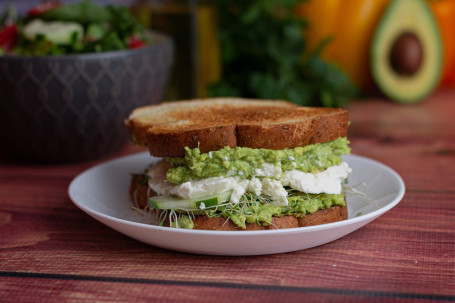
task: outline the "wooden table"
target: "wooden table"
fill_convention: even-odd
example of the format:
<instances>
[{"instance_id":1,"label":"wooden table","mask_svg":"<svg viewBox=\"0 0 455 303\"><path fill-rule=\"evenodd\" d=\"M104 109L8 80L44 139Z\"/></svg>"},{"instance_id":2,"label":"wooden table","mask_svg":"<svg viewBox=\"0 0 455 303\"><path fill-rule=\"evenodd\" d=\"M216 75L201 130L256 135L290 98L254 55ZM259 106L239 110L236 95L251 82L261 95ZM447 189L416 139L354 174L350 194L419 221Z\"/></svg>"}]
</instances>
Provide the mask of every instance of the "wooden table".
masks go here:
<instances>
[{"instance_id":1,"label":"wooden table","mask_svg":"<svg viewBox=\"0 0 455 303\"><path fill-rule=\"evenodd\" d=\"M56 166L30 165L2 160L0 164L0 302L149 302L154 299L160 302L302 302L343 302L404 302L455 301L455 90L441 90L421 104L406 106L379 99L351 103L349 107L351 115L350 139L353 153L376 159L393 168L403 177L407 187L405 197L396 207L368 225L338 240L316 248L282 254L248 257L228 257L195 255L159 249L133 240L99 223L81 211L70 201L67 192L71 180L84 170L103 161L142 150L129 145L117 154L98 161Z\"/></svg>"}]
</instances>

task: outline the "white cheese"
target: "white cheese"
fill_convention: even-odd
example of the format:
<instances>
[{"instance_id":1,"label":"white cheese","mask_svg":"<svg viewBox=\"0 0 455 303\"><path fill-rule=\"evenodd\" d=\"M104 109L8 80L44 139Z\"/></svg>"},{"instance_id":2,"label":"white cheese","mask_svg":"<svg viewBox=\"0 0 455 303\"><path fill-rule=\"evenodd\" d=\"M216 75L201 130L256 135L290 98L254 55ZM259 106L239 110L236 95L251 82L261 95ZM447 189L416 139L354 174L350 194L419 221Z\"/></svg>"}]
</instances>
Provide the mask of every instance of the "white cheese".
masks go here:
<instances>
[{"instance_id":1,"label":"white cheese","mask_svg":"<svg viewBox=\"0 0 455 303\"><path fill-rule=\"evenodd\" d=\"M261 180L255 177L253 177L249 180L248 184L247 191L257 195L260 195L262 191L262 185Z\"/></svg>"},{"instance_id":2,"label":"white cheese","mask_svg":"<svg viewBox=\"0 0 455 303\"><path fill-rule=\"evenodd\" d=\"M339 165L330 167L324 171L320 172L316 174L306 173L296 170L286 171L281 181L283 186L289 186L294 189L303 192L317 194L321 193L334 194L340 194L342 189L341 184L343 180L347 178L352 169L344 162Z\"/></svg>"},{"instance_id":3,"label":"white cheese","mask_svg":"<svg viewBox=\"0 0 455 303\"><path fill-rule=\"evenodd\" d=\"M153 191L159 195L169 195L170 190L175 186L166 180L166 173L170 167L169 163L163 160L161 160L150 168L147 174L149 176L148 185Z\"/></svg>"},{"instance_id":4,"label":"white cheese","mask_svg":"<svg viewBox=\"0 0 455 303\"><path fill-rule=\"evenodd\" d=\"M271 197L274 201L274 204L282 206L284 206L288 205L287 196L287 192L279 180L272 179L268 178L263 178L262 181L262 193L266 195Z\"/></svg>"},{"instance_id":5,"label":"white cheese","mask_svg":"<svg viewBox=\"0 0 455 303\"><path fill-rule=\"evenodd\" d=\"M232 190L230 201L234 203L239 203L240 199L245 193L247 189L249 182L250 181L246 179L234 178L236 179L232 181L237 181L237 184L233 185Z\"/></svg>"},{"instance_id":6,"label":"white cheese","mask_svg":"<svg viewBox=\"0 0 455 303\"><path fill-rule=\"evenodd\" d=\"M205 179L193 181L188 181L178 185L176 185L170 190L169 194L179 196L183 198L196 198L210 195L214 195L228 190L232 190L239 185L237 178L231 177L213 177Z\"/></svg>"},{"instance_id":7,"label":"white cheese","mask_svg":"<svg viewBox=\"0 0 455 303\"><path fill-rule=\"evenodd\" d=\"M277 166L273 164L267 163L263 163L262 167L260 168L256 168L255 171L255 176L263 177L267 177L272 178L279 179L281 176L282 171L280 166Z\"/></svg>"},{"instance_id":8,"label":"white cheese","mask_svg":"<svg viewBox=\"0 0 455 303\"><path fill-rule=\"evenodd\" d=\"M61 44L68 45L72 43L73 36L79 41L81 41L83 37L83 33L84 29L80 24L73 22L63 22L57 21L47 22L40 19L34 19L28 23L24 26L23 31L25 38L32 41L36 40L39 35L43 36L46 40L57 44Z\"/></svg>"},{"instance_id":9,"label":"white cheese","mask_svg":"<svg viewBox=\"0 0 455 303\"><path fill-rule=\"evenodd\" d=\"M284 186L288 186L294 189L302 192L318 194L319 193L340 194L342 189L341 184L351 171L351 168L344 162L339 165L331 167L324 171L315 174L307 173L296 170L282 172L280 167L270 164L264 164L262 168L255 171L257 174L250 179L245 179L238 177L215 177L198 180L190 181L177 185L172 184L166 180L166 173L169 167L168 162L162 161L150 168L148 174L151 178L149 180L149 185L158 195L175 195L184 198L194 198L217 194L232 189L231 202L238 203L241 197L247 192L253 193L257 195L265 195L271 198L276 205L287 205L287 192Z\"/></svg>"}]
</instances>

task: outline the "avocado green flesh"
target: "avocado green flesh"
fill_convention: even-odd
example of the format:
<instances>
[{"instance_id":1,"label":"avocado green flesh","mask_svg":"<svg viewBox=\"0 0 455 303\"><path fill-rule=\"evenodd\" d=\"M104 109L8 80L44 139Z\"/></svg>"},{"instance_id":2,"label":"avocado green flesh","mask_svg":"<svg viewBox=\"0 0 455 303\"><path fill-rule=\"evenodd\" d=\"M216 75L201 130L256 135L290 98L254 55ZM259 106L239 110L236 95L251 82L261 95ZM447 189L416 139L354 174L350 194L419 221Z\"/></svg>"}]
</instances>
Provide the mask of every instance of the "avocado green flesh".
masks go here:
<instances>
[{"instance_id":1,"label":"avocado green flesh","mask_svg":"<svg viewBox=\"0 0 455 303\"><path fill-rule=\"evenodd\" d=\"M246 223L255 223L266 226L270 225L272 221L272 217L280 217L290 215L298 217L304 217L305 215L314 213L319 210L329 208L333 206L345 206L345 198L343 194L322 194L316 195L294 192L288 196L289 206L277 206L269 203L265 203L253 195L246 197L247 201L232 205L230 204L216 208L190 212L186 211L180 213L176 222L171 222L171 227L175 227L191 229L195 226L190 217L194 216L221 217L232 220L239 228L246 229Z\"/></svg>"},{"instance_id":2,"label":"avocado green flesh","mask_svg":"<svg viewBox=\"0 0 455 303\"><path fill-rule=\"evenodd\" d=\"M197 180L211 177L228 176L238 176L244 178L250 178L254 175L255 169L261 168L264 163L274 164L281 167L282 171L297 169L301 171L315 173L326 169L331 166L341 164L341 155L350 153L349 142L346 138L339 138L334 141L281 150L259 149L255 149L243 147L238 147L234 148L226 147L217 151L201 154L199 148L192 149L186 148L186 154L184 158L169 158L165 159L174 166L167 171L167 180L175 184L179 184L191 180Z\"/></svg>"},{"instance_id":3,"label":"avocado green flesh","mask_svg":"<svg viewBox=\"0 0 455 303\"><path fill-rule=\"evenodd\" d=\"M194 225L194 224L191 218L190 217L185 215L186 216L182 216L178 217L177 221L172 222L170 223L170 227L177 228L193 229Z\"/></svg>"},{"instance_id":4,"label":"avocado green flesh","mask_svg":"<svg viewBox=\"0 0 455 303\"><path fill-rule=\"evenodd\" d=\"M399 102L408 103L420 101L430 93L438 85L442 69L442 44L440 34L435 20L430 10L425 2L421 0L393 0L388 6L374 34L370 50L370 67L373 78L376 84L386 97ZM403 75L394 70L390 61L390 56L391 50L398 37L405 32L413 33L418 39L422 47L422 61L417 71L412 75Z\"/></svg>"}]
</instances>

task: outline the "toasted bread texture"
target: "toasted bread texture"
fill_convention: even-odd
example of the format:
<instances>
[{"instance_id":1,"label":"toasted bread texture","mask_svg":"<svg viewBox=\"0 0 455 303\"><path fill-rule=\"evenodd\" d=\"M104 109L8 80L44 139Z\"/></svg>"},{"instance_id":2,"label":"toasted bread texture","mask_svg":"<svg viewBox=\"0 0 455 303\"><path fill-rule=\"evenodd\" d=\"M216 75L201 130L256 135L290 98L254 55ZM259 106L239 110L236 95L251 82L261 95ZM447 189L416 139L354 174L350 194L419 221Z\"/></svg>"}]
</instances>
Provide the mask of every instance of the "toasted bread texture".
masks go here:
<instances>
[{"instance_id":1,"label":"toasted bread texture","mask_svg":"<svg viewBox=\"0 0 455 303\"><path fill-rule=\"evenodd\" d=\"M125 124L137 144L148 146L151 155L158 157L184 157L184 147L194 148L199 147L202 153L219 149L226 146L274 149L291 148L316 143L328 142L347 135L348 121L348 112L344 109L332 108L301 107L289 102L276 100L259 100L235 98L216 98L208 99L170 102L138 108L131 113Z\"/></svg>"},{"instance_id":2,"label":"toasted bread texture","mask_svg":"<svg viewBox=\"0 0 455 303\"><path fill-rule=\"evenodd\" d=\"M348 216L347 210L347 206L333 206L329 208L320 210L312 214L308 214L303 217L296 217L291 215L280 217L273 217L271 225L262 225L255 223L246 223L246 229L243 229L230 220L222 217L215 217L197 216L193 218L194 229L201 230L214 230L233 231L256 230L281 229L288 228L293 228L317 225L345 220ZM148 204L148 197L154 196L156 194L146 185L141 183L139 177L133 177L131 180L129 193L131 199L136 207L141 208L145 208ZM169 222L165 222L165 226L169 226Z\"/></svg>"},{"instance_id":3,"label":"toasted bread texture","mask_svg":"<svg viewBox=\"0 0 455 303\"><path fill-rule=\"evenodd\" d=\"M318 211L312 214L308 214L300 218L290 215L279 217L272 217L272 223L269 225L260 225L256 223L246 223L246 229L242 229L230 220L225 218L220 217L212 218L201 216L193 218L194 229L203 230L216 230L233 231L256 230L263 230L278 229L293 228L317 225L340 221L347 219L347 206L332 206L332 207Z\"/></svg>"}]
</instances>

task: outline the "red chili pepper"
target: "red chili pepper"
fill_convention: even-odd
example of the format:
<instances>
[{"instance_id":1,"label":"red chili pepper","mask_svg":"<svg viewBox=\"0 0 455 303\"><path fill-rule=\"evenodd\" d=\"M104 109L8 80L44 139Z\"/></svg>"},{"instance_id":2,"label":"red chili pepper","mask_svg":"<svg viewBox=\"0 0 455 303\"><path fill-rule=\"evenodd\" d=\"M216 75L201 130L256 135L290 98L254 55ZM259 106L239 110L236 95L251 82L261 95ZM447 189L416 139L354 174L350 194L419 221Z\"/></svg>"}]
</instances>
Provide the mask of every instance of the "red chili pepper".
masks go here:
<instances>
[{"instance_id":1,"label":"red chili pepper","mask_svg":"<svg viewBox=\"0 0 455 303\"><path fill-rule=\"evenodd\" d=\"M40 4L34 7L28 11L28 15L32 17L38 16L39 15L45 12L53 9L61 5L60 1L49 1Z\"/></svg>"},{"instance_id":2,"label":"red chili pepper","mask_svg":"<svg viewBox=\"0 0 455 303\"><path fill-rule=\"evenodd\" d=\"M143 40L138 37L134 35L133 35L129 37L128 42L128 46L130 49L134 49L144 47L146 44Z\"/></svg>"},{"instance_id":3,"label":"red chili pepper","mask_svg":"<svg viewBox=\"0 0 455 303\"><path fill-rule=\"evenodd\" d=\"M18 36L18 32L17 28L15 24L14 24L7 26L0 31L0 46L3 50L4 52L8 52L10 49L14 47L17 41Z\"/></svg>"}]
</instances>

